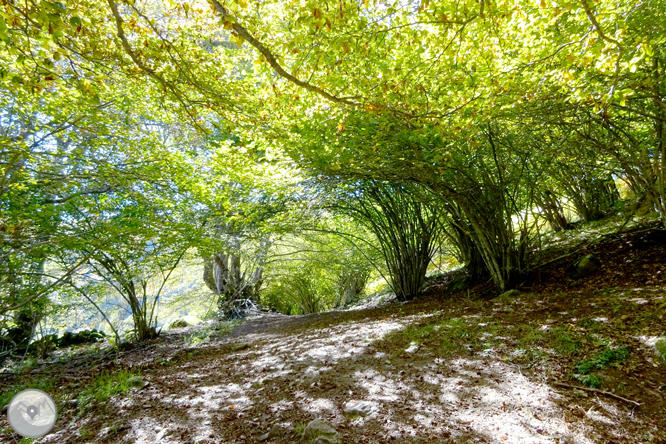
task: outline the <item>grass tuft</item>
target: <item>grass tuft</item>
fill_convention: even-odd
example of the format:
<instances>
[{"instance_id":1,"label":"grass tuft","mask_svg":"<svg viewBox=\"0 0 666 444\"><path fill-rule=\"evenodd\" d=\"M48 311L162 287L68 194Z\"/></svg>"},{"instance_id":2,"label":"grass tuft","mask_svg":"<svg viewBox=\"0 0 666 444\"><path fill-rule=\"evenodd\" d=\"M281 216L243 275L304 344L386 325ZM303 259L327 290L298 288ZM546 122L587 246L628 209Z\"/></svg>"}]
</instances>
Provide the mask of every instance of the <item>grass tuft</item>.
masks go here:
<instances>
[{"instance_id":1,"label":"grass tuft","mask_svg":"<svg viewBox=\"0 0 666 444\"><path fill-rule=\"evenodd\" d=\"M92 381L84 391L78 396L79 406L79 412L86 412L95 402L101 403L116 395L124 393L137 386L141 379L141 375L127 370L122 370L118 372L100 375Z\"/></svg>"},{"instance_id":2,"label":"grass tuft","mask_svg":"<svg viewBox=\"0 0 666 444\"><path fill-rule=\"evenodd\" d=\"M662 336L657 340L655 344L655 348L660 359L662 363L666 363L666 336Z\"/></svg>"},{"instance_id":3,"label":"grass tuft","mask_svg":"<svg viewBox=\"0 0 666 444\"><path fill-rule=\"evenodd\" d=\"M573 379L578 381L584 385L593 388L600 388L603 384L603 379L595 373L589 374L574 374Z\"/></svg>"},{"instance_id":4,"label":"grass tuft","mask_svg":"<svg viewBox=\"0 0 666 444\"><path fill-rule=\"evenodd\" d=\"M582 341L576 337L574 333L563 327L555 327L550 331L549 342L554 349L561 354L566 355L574 355L578 353L582 343Z\"/></svg>"},{"instance_id":5,"label":"grass tuft","mask_svg":"<svg viewBox=\"0 0 666 444\"><path fill-rule=\"evenodd\" d=\"M211 337L215 335L222 336L231 333L243 320L233 320L220 323L219 325L213 326L207 326L195 331L190 334L185 336L185 340L191 348L201 343L206 343L210 341Z\"/></svg>"},{"instance_id":6,"label":"grass tuft","mask_svg":"<svg viewBox=\"0 0 666 444\"><path fill-rule=\"evenodd\" d=\"M12 386L7 389L3 389L0 393L0 406L4 406L8 404L15 395L21 391L29 388L41 390L52 395L51 392L55 384L55 379L38 379L30 378Z\"/></svg>"},{"instance_id":7,"label":"grass tuft","mask_svg":"<svg viewBox=\"0 0 666 444\"><path fill-rule=\"evenodd\" d=\"M295 424L295 431L299 437L303 436L305 430L307 426L308 425L304 422L299 422Z\"/></svg>"},{"instance_id":8,"label":"grass tuft","mask_svg":"<svg viewBox=\"0 0 666 444\"><path fill-rule=\"evenodd\" d=\"M577 373L588 374L593 371L591 370L608 368L624 361L629 356L630 352L628 348L624 347L620 347L613 349L606 349L601 353L593 356L590 360L579 362L576 366Z\"/></svg>"}]
</instances>

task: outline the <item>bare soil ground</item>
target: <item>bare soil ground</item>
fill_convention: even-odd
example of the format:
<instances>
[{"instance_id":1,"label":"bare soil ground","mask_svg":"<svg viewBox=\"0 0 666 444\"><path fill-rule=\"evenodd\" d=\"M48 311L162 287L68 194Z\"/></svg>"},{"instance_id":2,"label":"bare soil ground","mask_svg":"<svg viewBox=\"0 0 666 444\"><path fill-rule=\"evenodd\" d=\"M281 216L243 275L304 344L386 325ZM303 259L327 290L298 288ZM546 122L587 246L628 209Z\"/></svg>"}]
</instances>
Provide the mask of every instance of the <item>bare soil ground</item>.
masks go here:
<instances>
[{"instance_id":1,"label":"bare soil ground","mask_svg":"<svg viewBox=\"0 0 666 444\"><path fill-rule=\"evenodd\" d=\"M118 395L84 413L65 403L53 432L36 443L251 443L270 430L269 443L299 443L304 425L318 417L332 425L347 443L423 442L485 443L666 443L666 365L658 359L652 344L663 333L666 310L666 233L659 229L615 236L533 273L522 285L521 295L494 299L486 284L452 293L446 291L451 276L434 281L423 299L366 310L340 311L308 316L266 315L246 321L232 333L191 347L186 343L189 330L173 332L115 358L88 363L80 361L41 369L59 381L54 389L56 400L73 398L97 375L126 368L140 373L149 386ZM578 281L570 281L565 271L573 259L591 251L603 264L597 272ZM376 409L366 417L345 417L343 407L352 401L371 401ZM18 442L16 436L5 432L1 442Z\"/></svg>"}]
</instances>

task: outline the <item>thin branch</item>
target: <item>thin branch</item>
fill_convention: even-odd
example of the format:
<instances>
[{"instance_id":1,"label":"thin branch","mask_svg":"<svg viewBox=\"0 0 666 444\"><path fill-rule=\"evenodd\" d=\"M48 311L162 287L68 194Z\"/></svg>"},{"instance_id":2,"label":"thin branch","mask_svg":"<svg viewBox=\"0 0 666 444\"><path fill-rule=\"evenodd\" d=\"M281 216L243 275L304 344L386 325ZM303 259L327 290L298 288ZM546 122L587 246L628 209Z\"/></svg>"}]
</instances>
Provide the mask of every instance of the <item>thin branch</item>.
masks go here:
<instances>
[{"instance_id":1,"label":"thin branch","mask_svg":"<svg viewBox=\"0 0 666 444\"><path fill-rule=\"evenodd\" d=\"M88 260L90 256L86 256L79 261L64 275L41 291L27 298L23 301L17 304L12 306L6 307L0 309L0 315L4 314L10 311L15 310L27 304L33 300L49 292L53 288L66 280L84 263Z\"/></svg>"},{"instance_id":2,"label":"thin branch","mask_svg":"<svg viewBox=\"0 0 666 444\"><path fill-rule=\"evenodd\" d=\"M120 346L120 337L117 331L114 327L112 323L105 313L84 290L79 288L72 282L70 282L70 285L86 299L92 304L103 317L108 324L112 330L115 336L116 340L116 346Z\"/></svg>"},{"instance_id":3,"label":"thin branch","mask_svg":"<svg viewBox=\"0 0 666 444\"><path fill-rule=\"evenodd\" d=\"M234 31L262 54L271 67L282 77L299 86L307 90L315 93L333 102L346 105L360 105L346 98L337 97L323 89L301 80L285 70L279 63L270 50L250 34L248 30L242 26L236 23L236 19L221 3L216 0L211 0L211 2L217 12L231 24Z\"/></svg>"},{"instance_id":4,"label":"thin branch","mask_svg":"<svg viewBox=\"0 0 666 444\"><path fill-rule=\"evenodd\" d=\"M631 404L638 406L643 404L623 397L610 392L600 390L581 386L576 386L563 383L559 382L554 382L553 385L568 388L588 391L590 392L599 393Z\"/></svg>"},{"instance_id":5,"label":"thin branch","mask_svg":"<svg viewBox=\"0 0 666 444\"><path fill-rule=\"evenodd\" d=\"M116 23L117 35L121 42L122 47L129 56L136 66L151 77L156 80L162 85L164 89L172 92L176 98L183 106L188 115L191 117L197 126L196 117L191 112L185 100L175 86L167 81L153 69L148 66L138 57L137 53L133 50L128 41L123 28L123 21L118 10L117 4L112 0L107 0L110 7Z\"/></svg>"},{"instance_id":6,"label":"thin branch","mask_svg":"<svg viewBox=\"0 0 666 444\"><path fill-rule=\"evenodd\" d=\"M599 23L594 15L590 6L586 0L581 0L580 2L590 22L591 22L601 39L613 44L618 48L618 55L616 60L615 73L615 78L610 90L609 95L612 98L617 84L619 80L621 58L622 58L624 51L623 45L618 41L605 34Z\"/></svg>"},{"instance_id":7,"label":"thin branch","mask_svg":"<svg viewBox=\"0 0 666 444\"><path fill-rule=\"evenodd\" d=\"M60 198L53 198L44 200L41 204L55 204L64 203L74 198L85 195L94 195L108 193L114 189L109 185L105 185L94 189L88 189Z\"/></svg>"}]
</instances>

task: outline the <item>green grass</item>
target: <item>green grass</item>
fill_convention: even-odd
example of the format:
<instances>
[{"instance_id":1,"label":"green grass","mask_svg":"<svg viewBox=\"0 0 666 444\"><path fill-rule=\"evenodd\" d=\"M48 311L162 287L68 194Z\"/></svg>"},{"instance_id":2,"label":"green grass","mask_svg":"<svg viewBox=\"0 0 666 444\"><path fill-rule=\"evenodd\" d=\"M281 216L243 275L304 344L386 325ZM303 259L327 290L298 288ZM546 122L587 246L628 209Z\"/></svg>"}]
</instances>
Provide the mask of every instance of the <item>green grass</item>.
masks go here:
<instances>
[{"instance_id":1,"label":"green grass","mask_svg":"<svg viewBox=\"0 0 666 444\"><path fill-rule=\"evenodd\" d=\"M190 334L185 336L185 341L189 346L193 347L201 343L205 343L210 341L210 338L213 333L213 329L210 327L205 327Z\"/></svg>"},{"instance_id":2,"label":"green grass","mask_svg":"<svg viewBox=\"0 0 666 444\"><path fill-rule=\"evenodd\" d=\"M295 431L299 437L303 436L305 430L307 426L308 425L304 422L299 422L295 424Z\"/></svg>"},{"instance_id":3,"label":"green grass","mask_svg":"<svg viewBox=\"0 0 666 444\"><path fill-rule=\"evenodd\" d=\"M595 320L590 318L591 319L585 319L580 321L578 325L586 330L590 333L598 333L605 327L605 323L600 321Z\"/></svg>"},{"instance_id":4,"label":"green grass","mask_svg":"<svg viewBox=\"0 0 666 444\"><path fill-rule=\"evenodd\" d=\"M551 329L547 339L549 344L560 354L569 356L578 354L582 343L580 336L574 332L564 327L556 327Z\"/></svg>"},{"instance_id":5,"label":"green grass","mask_svg":"<svg viewBox=\"0 0 666 444\"><path fill-rule=\"evenodd\" d=\"M615 367L626 360L631 353L627 347L622 346L615 348L608 348L601 352L593 356L588 360L578 362L575 366L576 373L573 374L572 378L589 387L593 388L597 388L602 386L604 382L603 378L592 371L597 370L602 370L608 368Z\"/></svg>"},{"instance_id":6,"label":"green grass","mask_svg":"<svg viewBox=\"0 0 666 444\"><path fill-rule=\"evenodd\" d=\"M211 337L215 335L218 336L222 336L231 333L236 327L242 323L242 320L234 320L220 323L219 325L213 326L207 326L195 331L190 334L185 336L185 341L190 345L188 346L193 347L201 343L209 342Z\"/></svg>"},{"instance_id":7,"label":"green grass","mask_svg":"<svg viewBox=\"0 0 666 444\"><path fill-rule=\"evenodd\" d=\"M476 320L470 321L458 318L409 326L404 329L391 333L385 337L385 341L391 344L397 355L412 344L430 346L442 355L446 356L475 349L484 349L489 348L499 341L495 336L500 326L493 322L491 318L485 319L480 323Z\"/></svg>"},{"instance_id":8,"label":"green grass","mask_svg":"<svg viewBox=\"0 0 666 444\"><path fill-rule=\"evenodd\" d=\"M600 353L594 356L589 360L579 362L575 367L577 372L583 374L587 374L597 369L605 369L620 363L627 359L630 353L629 349L625 347L619 347L614 349L607 349Z\"/></svg>"},{"instance_id":9,"label":"green grass","mask_svg":"<svg viewBox=\"0 0 666 444\"><path fill-rule=\"evenodd\" d=\"M662 363L666 363L666 336L662 336L657 340L655 344L655 348L660 359Z\"/></svg>"},{"instance_id":10,"label":"green grass","mask_svg":"<svg viewBox=\"0 0 666 444\"><path fill-rule=\"evenodd\" d=\"M230 321L227 321L222 323L216 327L216 334L222 336L230 333L238 326L242 323L242 320L234 320Z\"/></svg>"},{"instance_id":11,"label":"green grass","mask_svg":"<svg viewBox=\"0 0 666 444\"><path fill-rule=\"evenodd\" d=\"M0 393L0 406L7 405L15 395L21 391L29 388L41 390L53 396L52 390L55 384L55 379L43 379L29 378L8 388Z\"/></svg>"},{"instance_id":12,"label":"green grass","mask_svg":"<svg viewBox=\"0 0 666 444\"><path fill-rule=\"evenodd\" d=\"M127 392L132 388L136 388L141 381L141 375L127 370L123 370L113 373L103 374L94 379L82 393L78 397L80 412L86 412L95 402L103 403L113 396Z\"/></svg>"},{"instance_id":13,"label":"green grass","mask_svg":"<svg viewBox=\"0 0 666 444\"><path fill-rule=\"evenodd\" d=\"M86 440L87 440L95 436L95 432L92 430L85 427L82 427L79 431L81 439Z\"/></svg>"},{"instance_id":14,"label":"green grass","mask_svg":"<svg viewBox=\"0 0 666 444\"><path fill-rule=\"evenodd\" d=\"M537 344L545 343L546 339L546 335L543 330L537 327L528 326L523 329L524 331L520 337L518 342L521 346L525 347Z\"/></svg>"}]
</instances>

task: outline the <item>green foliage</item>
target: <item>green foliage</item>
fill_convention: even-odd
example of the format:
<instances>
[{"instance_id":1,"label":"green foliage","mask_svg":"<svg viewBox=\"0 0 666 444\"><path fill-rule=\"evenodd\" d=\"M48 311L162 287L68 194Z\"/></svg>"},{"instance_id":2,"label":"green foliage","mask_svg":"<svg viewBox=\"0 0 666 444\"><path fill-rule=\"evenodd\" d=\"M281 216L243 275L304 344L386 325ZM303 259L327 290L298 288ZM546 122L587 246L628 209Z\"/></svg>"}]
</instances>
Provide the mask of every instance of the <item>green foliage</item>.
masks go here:
<instances>
[{"instance_id":1,"label":"green foliage","mask_svg":"<svg viewBox=\"0 0 666 444\"><path fill-rule=\"evenodd\" d=\"M559 353L567 356L578 354L581 346L582 346L582 342L576 334L570 330L564 327L554 327L549 331L548 338L549 344Z\"/></svg>"},{"instance_id":2,"label":"green foliage","mask_svg":"<svg viewBox=\"0 0 666 444\"><path fill-rule=\"evenodd\" d=\"M77 398L79 411L84 412L91 408L93 403L104 403L110 398L116 395L126 393L132 388L136 388L142 380L140 373L129 371L131 370L120 370L119 372L107 373L101 375L92 380L84 390Z\"/></svg>"},{"instance_id":3,"label":"green foliage","mask_svg":"<svg viewBox=\"0 0 666 444\"><path fill-rule=\"evenodd\" d=\"M645 212L656 212L666 221L664 25L665 0L640 3L627 0L535 5L533 1L447 3L423 1L418 8L393 7L379 1L343 2L336 9L297 0L276 1L269 9L262 1L210 2L212 9L189 3L170 8L157 8L150 2L55 2L28 0L0 5L0 141L3 169L0 181L0 351L25 348L38 321L48 317L55 299L91 304L119 340L123 330L134 329L136 340L153 339L165 283L187 249L195 246L206 261L223 251L253 264L226 277L260 278L251 287L232 284L226 298L238 291L286 313L312 312L346 304L361 296L365 282L386 273L400 300L417 296L437 245L446 242L473 279L490 279L499 290L509 289L533 266L531 254L538 249L544 219L555 229L569 230L573 210L585 221L610 213L619 202L618 182L623 181ZM319 229L344 209L329 205L322 196L330 184L369 229L339 230L379 248L386 265L370 267L347 254L351 247L328 239L310 254L296 254L293 246L271 246L273 258L247 252L291 235L316 246L304 233ZM552 341L556 349L571 355L579 348L575 338L560 331ZM119 309L112 308L111 293L131 312L131 326L123 325ZM277 256L304 263L309 273Z\"/></svg>"},{"instance_id":4,"label":"green foliage","mask_svg":"<svg viewBox=\"0 0 666 444\"><path fill-rule=\"evenodd\" d=\"M596 354L587 360L578 362L575 366L575 372L571 378L578 381L587 386L594 388L598 388L604 384L603 378L592 371L597 370L601 370L616 366L624 361L629 357L630 353L628 348L622 346L614 348L607 348L600 353Z\"/></svg>"},{"instance_id":5,"label":"green foliage","mask_svg":"<svg viewBox=\"0 0 666 444\"><path fill-rule=\"evenodd\" d=\"M547 334L543 330L538 327L526 326L523 330L522 334L519 338L519 343L523 346L531 346L544 343L547 338Z\"/></svg>"},{"instance_id":6,"label":"green foliage","mask_svg":"<svg viewBox=\"0 0 666 444\"><path fill-rule=\"evenodd\" d=\"M655 344L655 348L662 363L666 363L666 337L662 336L657 340Z\"/></svg>"},{"instance_id":7,"label":"green foliage","mask_svg":"<svg viewBox=\"0 0 666 444\"><path fill-rule=\"evenodd\" d=\"M624 347L612 348L614 349L609 348L603 351L602 353L595 355L590 359L576 364L575 368L578 373L585 375L596 369L602 369L610 367L613 365L618 364L626 360L630 353L628 348Z\"/></svg>"},{"instance_id":8,"label":"green foliage","mask_svg":"<svg viewBox=\"0 0 666 444\"><path fill-rule=\"evenodd\" d=\"M312 276L307 269L302 272L287 278L286 284L286 288L289 293L298 306L299 310L299 314L307 314L318 313L324 308L325 298L332 299L332 291L324 287L317 285L320 281Z\"/></svg>"},{"instance_id":9,"label":"green foliage","mask_svg":"<svg viewBox=\"0 0 666 444\"><path fill-rule=\"evenodd\" d=\"M298 236L284 236L269 252L269 258L265 273L267 282L266 288L261 292L260 302L265 306L285 314L301 314L314 313L351 303L361 298L365 292L365 288L371 277L377 276L378 252L372 242L372 237L366 231L347 220L341 218L333 220L324 220L323 227L310 233Z\"/></svg>"},{"instance_id":10,"label":"green foliage","mask_svg":"<svg viewBox=\"0 0 666 444\"><path fill-rule=\"evenodd\" d=\"M42 390L48 393L52 391L57 380L50 378L41 378L29 377L31 378L26 378L22 381L4 388L0 394L0 404L3 406L7 405L16 394L23 390L30 388Z\"/></svg>"},{"instance_id":11,"label":"green foliage","mask_svg":"<svg viewBox=\"0 0 666 444\"><path fill-rule=\"evenodd\" d=\"M598 388L602 386L604 382L601 377L594 373L588 374L574 374L573 379L581 383L586 386L593 388Z\"/></svg>"}]
</instances>

